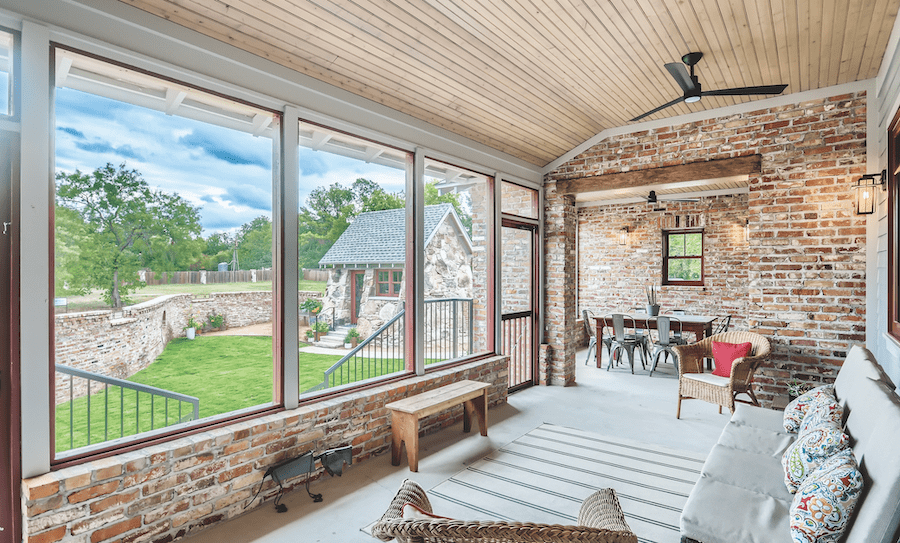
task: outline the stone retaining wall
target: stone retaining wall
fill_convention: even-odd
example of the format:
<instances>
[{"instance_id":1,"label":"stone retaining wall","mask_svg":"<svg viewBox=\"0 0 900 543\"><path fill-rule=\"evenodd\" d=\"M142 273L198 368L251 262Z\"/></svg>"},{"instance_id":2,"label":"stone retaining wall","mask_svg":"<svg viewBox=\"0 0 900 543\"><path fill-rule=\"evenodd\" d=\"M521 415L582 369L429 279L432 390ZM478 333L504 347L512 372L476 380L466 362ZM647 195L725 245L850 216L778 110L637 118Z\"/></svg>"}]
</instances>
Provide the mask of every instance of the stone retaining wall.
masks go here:
<instances>
[{"instance_id":1,"label":"stone retaining wall","mask_svg":"<svg viewBox=\"0 0 900 543\"><path fill-rule=\"evenodd\" d=\"M353 470L366 459L389 451L391 439L390 415L384 404L464 379L493 383L488 399L491 407L507 402L507 357L498 356L392 383L197 434L160 445L54 471L22 482L25 543L173 542L208 526L241 515L269 466L311 450L319 451L349 444L353 446ZM419 434L428 434L458 422L462 417L462 405L423 420ZM254 502L252 508L269 505L263 502L272 498L278 489L268 480L263 487L262 500ZM290 481L292 487L299 487L306 479L299 477ZM478 439L477 434L465 439Z\"/></svg>"},{"instance_id":2,"label":"stone retaining wall","mask_svg":"<svg viewBox=\"0 0 900 543\"><path fill-rule=\"evenodd\" d=\"M55 343L56 363L111 377L125 379L150 365L173 338L185 336L184 328L190 315L204 324L213 312L224 316L227 327L240 327L272 321L272 293L267 291L253 292L213 293L209 297L195 298L189 294L166 295L115 312L105 311L59 314L55 318ZM60 373L56 380L56 404L68 401L70 397L70 376ZM87 381L76 378L72 384L72 397L80 397L86 393ZM322 295L315 292L299 292L299 300Z\"/></svg>"}]
</instances>

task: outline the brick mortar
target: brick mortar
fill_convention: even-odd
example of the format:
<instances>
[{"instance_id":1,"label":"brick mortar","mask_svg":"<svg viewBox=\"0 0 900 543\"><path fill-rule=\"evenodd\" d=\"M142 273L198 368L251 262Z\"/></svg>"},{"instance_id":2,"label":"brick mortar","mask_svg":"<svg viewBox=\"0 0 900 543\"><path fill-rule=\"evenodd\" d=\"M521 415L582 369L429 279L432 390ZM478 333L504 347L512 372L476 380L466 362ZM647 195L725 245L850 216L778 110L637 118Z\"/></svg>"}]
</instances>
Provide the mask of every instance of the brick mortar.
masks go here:
<instances>
[{"instance_id":1,"label":"brick mortar","mask_svg":"<svg viewBox=\"0 0 900 543\"><path fill-rule=\"evenodd\" d=\"M497 356L388 384L182 438L167 443L58 470L22 482L24 540L74 542L171 542L209 526L240 515L269 466L312 449L319 451L352 443L354 465L389 450L391 441L390 416L385 404L463 379L490 382L489 404L493 407L506 402L508 373L506 356ZM421 421L420 434L430 434L462 419L462 405ZM274 496L276 486L267 480L259 500L247 512ZM291 488L305 482L303 477L290 481Z\"/></svg>"},{"instance_id":2,"label":"brick mortar","mask_svg":"<svg viewBox=\"0 0 900 543\"><path fill-rule=\"evenodd\" d=\"M547 337L553 352L551 366L569 368L567 362L557 362L557 352L566 359L571 356L565 343L579 339L573 312L575 273L564 265L566 258L574 260L574 228L565 217L575 205L555 193L557 181L757 154L762 156L762 173L750 177L747 205L749 224L745 288L737 280L732 297L746 296L744 326L768 337L773 345L772 361L757 373L755 388L764 405L770 405L776 396L786 394L786 385L793 377L812 382L832 381L850 344L865 341L865 289L866 217L855 216L853 181L866 171L867 96L861 91L809 101L609 137L545 176L545 224L546 292Z\"/></svg>"}]
</instances>

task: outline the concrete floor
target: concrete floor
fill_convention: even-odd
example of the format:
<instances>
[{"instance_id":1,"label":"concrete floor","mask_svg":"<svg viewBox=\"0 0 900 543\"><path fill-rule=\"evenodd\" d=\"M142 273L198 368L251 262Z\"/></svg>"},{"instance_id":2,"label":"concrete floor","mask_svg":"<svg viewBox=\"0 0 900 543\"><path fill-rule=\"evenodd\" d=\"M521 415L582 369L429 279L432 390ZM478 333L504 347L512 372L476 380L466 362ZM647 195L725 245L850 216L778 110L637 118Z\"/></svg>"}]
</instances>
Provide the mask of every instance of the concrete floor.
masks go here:
<instances>
[{"instance_id":1,"label":"concrete floor","mask_svg":"<svg viewBox=\"0 0 900 543\"><path fill-rule=\"evenodd\" d=\"M287 513L277 513L270 502L232 520L201 532L187 539L188 543L250 543L311 542L370 543L378 541L359 530L381 516L404 478L412 478L427 491L465 467L545 422L705 454L711 449L729 418L727 413L720 415L716 406L696 400L684 402L680 421L675 418L677 398L677 376L671 364L662 364L651 378L645 370L636 369L633 376L624 364L608 372L584 363L586 351L579 351L576 385L571 387L532 387L511 395L507 404L489 411L489 436L483 438L476 431L462 438L462 423L420 439L419 473L411 473L405 463L397 467L391 465L389 453L347 468L342 477L322 477L311 485L312 492L323 494L324 502L314 503L301 488L289 493L283 501L288 508Z\"/></svg>"}]
</instances>

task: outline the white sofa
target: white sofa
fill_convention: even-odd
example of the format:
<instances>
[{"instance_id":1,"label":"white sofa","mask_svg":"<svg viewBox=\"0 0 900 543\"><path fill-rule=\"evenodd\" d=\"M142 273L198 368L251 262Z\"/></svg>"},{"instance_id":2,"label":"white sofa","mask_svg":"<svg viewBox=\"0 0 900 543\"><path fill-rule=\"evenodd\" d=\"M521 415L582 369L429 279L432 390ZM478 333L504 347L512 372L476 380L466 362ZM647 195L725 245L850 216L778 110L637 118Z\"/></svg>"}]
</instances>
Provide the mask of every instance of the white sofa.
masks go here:
<instances>
[{"instance_id":1,"label":"white sofa","mask_svg":"<svg viewBox=\"0 0 900 543\"><path fill-rule=\"evenodd\" d=\"M702 468L701 477L689 496L681 517L682 543L782 543L790 543L789 511L793 496L785 487L781 455L796 436L783 430L783 412L739 404ZM855 345L850 351L835 381L835 395L845 410L845 432L850 436L854 454L864 478L865 488L842 541L848 543L896 543L900 521L900 401L893 384L867 349Z\"/></svg>"}]
</instances>

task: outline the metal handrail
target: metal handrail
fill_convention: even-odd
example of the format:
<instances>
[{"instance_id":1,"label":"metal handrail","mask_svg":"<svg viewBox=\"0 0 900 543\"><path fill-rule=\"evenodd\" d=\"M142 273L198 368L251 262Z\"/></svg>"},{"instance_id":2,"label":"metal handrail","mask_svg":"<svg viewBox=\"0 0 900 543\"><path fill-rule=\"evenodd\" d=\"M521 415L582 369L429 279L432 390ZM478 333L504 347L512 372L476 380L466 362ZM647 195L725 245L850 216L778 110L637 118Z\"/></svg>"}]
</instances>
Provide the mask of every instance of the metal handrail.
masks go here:
<instances>
[{"instance_id":1,"label":"metal handrail","mask_svg":"<svg viewBox=\"0 0 900 543\"><path fill-rule=\"evenodd\" d=\"M329 377L346 362L353 357L366 346L373 341L378 338L381 333L405 315L405 306L393 317L386 322L367 338L360 343L347 354L325 371L323 382L302 392L305 393L321 390L328 387Z\"/></svg>"},{"instance_id":2,"label":"metal handrail","mask_svg":"<svg viewBox=\"0 0 900 543\"><path fill-rule=\"evenodd\" d=\"M330 380L334 373L352 359L369 344L378 339L387 330L405 315L405 306L395 315L324 372L323 381L301 393L304 394L328 388ZM467 354L473 353L474 337L473 298L437 298L424 301L426 305L453 302L455 307L456 303L460 302L468 304L467 349ZM453 326L453 334L451 342L453 360L458 357L458 346L459 331L457 311L455 309L452 316Z\"/></svg>"},{"instance_id":3,"label":"metal handrail","mask_svg":"<svg viewBox=\"0 0 900 543\"><path fill-rule=\"evenodd\" d=\"M139 404L139 393L150 394L151 430L155 428L154 398L157 396L165 398L165 417L168 422L168 400L178 401L178 423L199 419L199 398L151 386L99 374L60 364L55 364L56 372L87 380L87 444L91 445L91 434L90 430L91 422L91 382L96 382L104 384L106 407L104 411L104 441L108 440L108 387L112 385L120 388L120 404L122 411L120 418L120 437L124 437L124 389L134 390L136 395L136 428L139 432L140 409ZM74 398L73 383L74 379L71 379L69 385L70 448L74 447L74 415L73 402ZM192 414L181 416L181 402L192 404Z\"/></svg>"}]
</instances>

